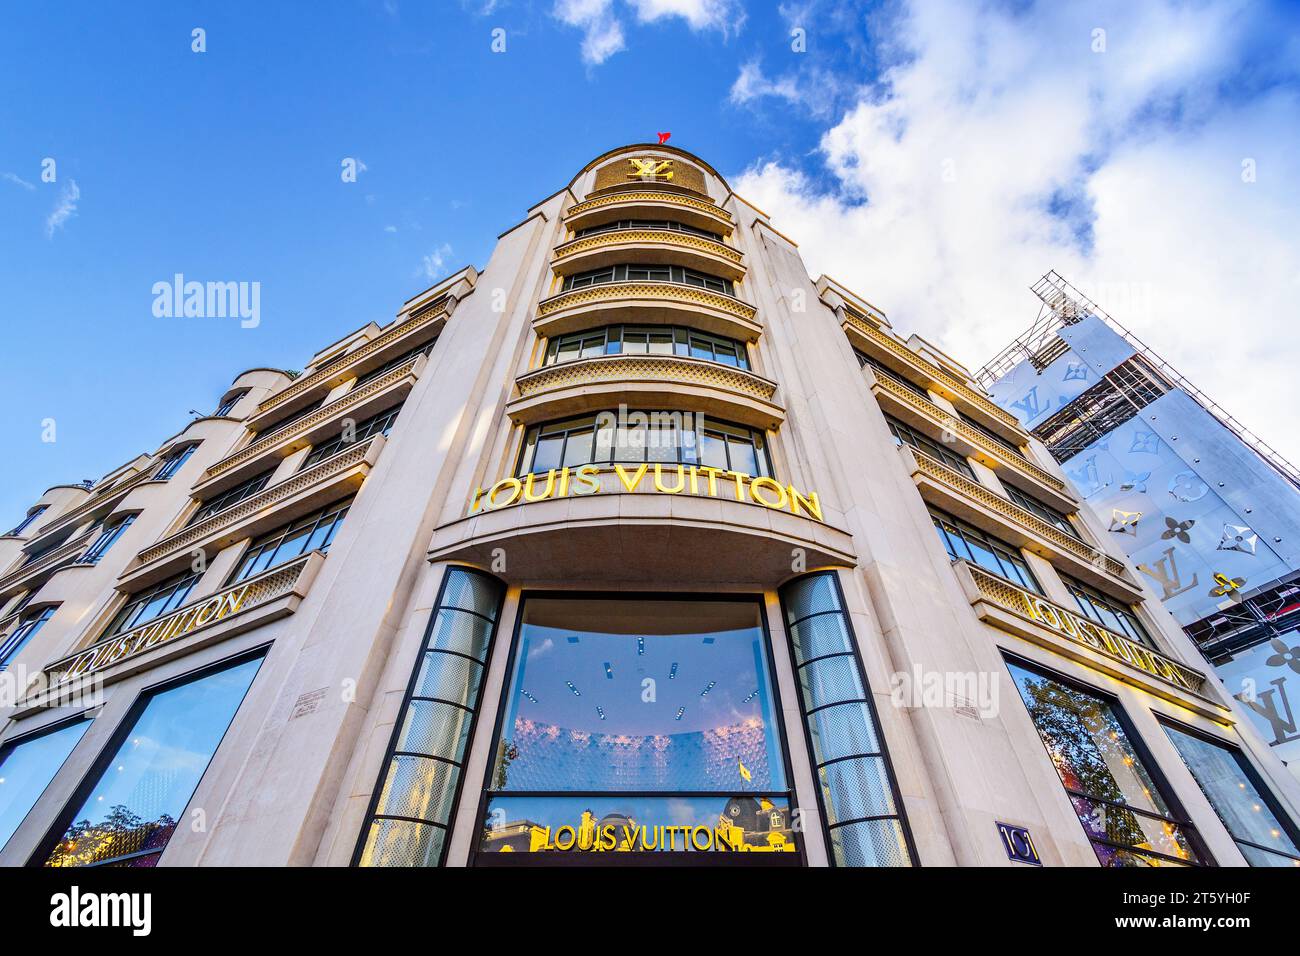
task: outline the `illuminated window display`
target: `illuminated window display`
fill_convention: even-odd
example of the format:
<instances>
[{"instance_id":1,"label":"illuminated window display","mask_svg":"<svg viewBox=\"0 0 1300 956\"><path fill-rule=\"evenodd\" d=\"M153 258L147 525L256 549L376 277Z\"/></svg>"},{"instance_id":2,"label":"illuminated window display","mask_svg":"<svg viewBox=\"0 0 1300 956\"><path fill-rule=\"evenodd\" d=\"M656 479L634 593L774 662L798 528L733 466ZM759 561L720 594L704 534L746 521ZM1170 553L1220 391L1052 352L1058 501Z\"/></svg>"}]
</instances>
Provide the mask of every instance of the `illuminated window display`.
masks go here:
<instances>
[{"instance_id":1,"label":"illuminated window display","mask_svg":"<svg viewBox=\"0 0 1300 956\"><path fill-rule=\"evenodd\" d=\"M1165 724L1164 728L1191 773L1228 831L1251 866L1300 868L1300 850L1297 846L1295 828L1261 783L1240 750L1209 739L1180 726Z\"/></svg>"},{"instance_id":2,"label":"illuminated window display","mask_svg":"<svg viewBox=\"0 0 1300 956\"><path fill-rule=\"evenodd\" d=\"M792 828L789 785L770 672L767 641L758 600L531 596L525 601L484 804L484 823L477 855L479 863L503 853L562 853L596 860L605 852L708 854L708 859L741 852L775 854L797 863L797 837Z\"/></svg>"},{"instance_id":3,"label":"illuminated window display","mask_svg":"<svg viewBox=\"0 0 1300 956\"><path fill-rule=\"evenodd\" d=\"M1208 863L1195 830L1172 805L1132 743L1118 708L1105 698L1074 685L1043 675L1016 662L1007 662L1013 679L1102 866L1112 867L1147 867L1196 865Z\"/></svg>"}]
</instances>

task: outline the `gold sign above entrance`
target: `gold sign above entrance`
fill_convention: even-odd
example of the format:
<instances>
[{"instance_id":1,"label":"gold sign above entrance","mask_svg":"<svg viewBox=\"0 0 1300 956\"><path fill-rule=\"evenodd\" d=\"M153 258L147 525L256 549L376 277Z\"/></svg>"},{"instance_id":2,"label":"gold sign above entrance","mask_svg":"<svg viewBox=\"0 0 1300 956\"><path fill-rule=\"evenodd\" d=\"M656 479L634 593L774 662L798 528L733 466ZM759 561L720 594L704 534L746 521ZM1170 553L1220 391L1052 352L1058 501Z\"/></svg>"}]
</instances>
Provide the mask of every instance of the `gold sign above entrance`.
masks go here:
<instances>
[{"instance_id":1,"label":"gold sign above entrance","mask_svg":"<svg viewBox=\"0 0 1300 956\"><path fill-rule=\"evenodd\" d=\"M783 485L769 477L757 477L713 467L661 464L628 466L614 464L612 470L622 488L631 494L642 487L655 493L675 495L685 493L749 503L823 521L821 504L816 491L803 495L792 485ZM494 510L515 504L598 494L604 490L600 465L586 465L576 468L566 467L520 477L504 478L488 488L475 488L468 514L472 515L485 510Z\"/></svg>"}]
</instances>

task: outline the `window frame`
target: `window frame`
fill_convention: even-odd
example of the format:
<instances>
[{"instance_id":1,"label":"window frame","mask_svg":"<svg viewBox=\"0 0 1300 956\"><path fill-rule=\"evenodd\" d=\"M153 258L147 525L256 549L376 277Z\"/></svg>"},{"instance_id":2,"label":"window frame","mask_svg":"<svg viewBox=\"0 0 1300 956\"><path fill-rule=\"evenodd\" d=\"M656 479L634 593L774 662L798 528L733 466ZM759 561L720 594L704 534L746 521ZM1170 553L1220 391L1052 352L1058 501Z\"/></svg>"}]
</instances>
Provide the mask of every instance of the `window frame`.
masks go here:
<instances>
[{"instance_id":1,"label":"window frame","mask_svg":"<svg viewBox=\"0 0 1300 956\"><path fill-rule=\"evenodd\" d=\"M0 644L0 672L6 671L13 660L29 643L51 618L61 605L57 603L24 606L20 612L17 626Z\"/></svg>"},{"instance_id":2,"label":"window frame","mask_svg":"<svg viewBox=\"0 0 1300 956\"><path fill-rule=\"evenodd\" d=\"M940 541L951 560L964 560L1015 585L1026 589L1040 597L1047 597L1046 593L1020 549L942 510L927 504L927 511L936 530L940 535ZM1000 570L988 567L974 558L976 550L964 539L969 531L981 539L979 543L1000 559L999 568L1002 560L1001 550L1010 550L1011 564L1014 568L1019 563L1030 583L1026 584ZM941 527L941 522L952 525L954 530L958 533L970 554L966 556L956 552L955 547L950 547L947 528Z\"/></svg>"},{"instance_id":3,"label":"window frame","mask_svg":"<svg viewBox=\"0 0 1300 956\"><path fill-rule=\"evenodd\" d=\"M935 460L972 481L979 481L966 455L944 447L942 443L890 414L882 412L888 429L896 445L900 447L906 446L919 453Z\"/></svg>"},{"instance_id":4,"label":"window frame","mask_svg":"<svg viewBox=\"0 0 1300 956\"><path fill-rule=\"evenodd\" d=\"M115 612L103 631L97 636L96 641L126 632L160 617L184 605L203 574L188 570L175 574L139 591L126 595L126 600ZM134 615L126 613L133 604L140 608L147 607L152 600L168 589L172 591L157 614L143 620L135 619L129 624L125 623ZM172 603L178 592L182 595L179 601ZM147 600L142 598L149 595Z\"/></svg>"},{"instance_id":5,"label":"window frame","mask_svg":"<svg viewBox=\"0 0 1300 956\"><path fill-rule=\"evenodd\" d=\"M199 504L199 506L183 526L187 528L216 515L258 493L266 487L277 469L275 465L261 473L253 476ZM211 507L220 501L222 505L218 508Z\"/></svg>"},{"instance_id":6,"label":"window frame","mask_svg":"<svg viewBox=\"0 0 1300 956\"><path fill-rule=\"evenodd\" d=\"M180 447L171 449L154 475L151 480L158 481L166 481L173 477L186 463L201 442L190 442Z\"/></svg>"},{"instance_id":7,"label":"window frame","mask_svg":"<svg viewBox=\"0 0 1300 956\"><path fill-rule=\"evenodd\" d=\"M316 443L304 458L297 471L301 472L328 459L354 445L370 438L375 434L388 435L394 427L404 403L402 402L372 415L356 424L353 441L343 442L343 430L341 424L338 433ZM375 426L384 421L383 427L376 430Z\"/></svg>"},{"instance_id":8,"label":"window frame","mask_svg":"<svg viewBox=\"0 0 1300 956\"><path fill-rule=\"evenodd\" d=\"M240 556L223 585L229 587L279 567L314 551L326 554L355 500L355 494L328 504L269 531L252 540ZM276 560L280 548L292 533L300 531L310 523L310 530L302 537L304 545L310 542L326 519L332 519L332 525L320 547L300 550L291 556ZM275 546L268 548L272 556L270 562L254 571L250 569L255 566L273 541Z\"/></svg>"},{"instance_id":9,"label":"window frame","mask_svg":"<svg viewBox=\"0 0 1300 956\"><path fill-rule=\"evenodd\" d=\"M228 395L220 401L213 413L213 417L230 417L230 413L238 402L250 393L250 389L242 389Z\"/></svg>"},{"instance_id":10,"label":"window frame","mask_svg":"<svg viewBox=\"0 0 1300 956\"><path fill-rule=\"evenodd\" d=\"M611 232L641 230L672 231L698 236L723 244L725 238L722 234L691 226L675 220L655 220L622 219L584 228L573 231L572 240Z\"/></svg>"},{"instance_id":11,"label":"window frame","mask_svg":"<svg viewBox=\"0 0 1300 956\"><path fill-rule=\"evenodd\" d=\"M628 323L615 323L609 325L558 335L548 339L540 367L550 367L570 362L610 356L670 355L711 362L752 372L748 352L748 344L744 341L682 325L640 325ZM628 335L647 335L655 332L669 336L671 349L668 353L649 351L649 344L644 352L627 350ZM708 343L710 355L706 357L693 355L696 340ZM736 361L717 358L719 345L733 348ZM560 351L572 343L578 344L574 355L561 357ZM594 354L586 354L593 344L599 350Z\"/></svg>"},{"instance_id":12,"label":"window frame","mask_svg":"<svg viewBox=\"0 0 1300 956\"><path fill-rule=\"evenodd\" d=\"M4 764L16 749L27 743L68 728L75 724L83 722L87 725L76 742L43 786L35 799L9 837L0 842L0 852L6 847L48 790L59 774L67 764L95 720L94 709L90 708L69 717L56 720L42 727L16 735L0 743L0 773L3 773Z\"/></svg>"},{"instance_id":13,"label":"window frame","mask_svg":"<svg viewBox=\"0 0 1300 956\"><path fill-rule=\"evenodd\" d=\"M23 519L11 530L5 533L4 537L8 537L19 536L35 521L48 511L49 505L37 505L26 513Z\"/></svg>"},{"instance_id":14,"label":"window frame","mask_svg":"<svg viewBox=\"0 0 1300 956\"><path fill-rule=\"evenodd\" d=\"M91 545L74 563L80 565L92 565L97 564L134 522L141 512L136 511L112 516L119 519L109 526L106 521L102 526L100 533Z\"/></svg>"},{"instance_id":15,"label":"window frame","mask_svg":"<svg viewBox=\"0 0 1300 956\"><path fill-rule=\"evenodd\" d=\"M1004 480L1002 484L1008 500L1061 531L1078 540L1084 540L1066 514L1046 504L1033 495Z\"/></svg>"},{"instance_id":16,"label":"window frame","mask_svg":"<svg viewBox=\"0 0 1300 956\"><path fill-rule=\"evenodd\" d=\"M702 288L735 298L735 283L730 279L677 265L659 265L640 263L620 263L572 274L563 277L561 293L598 285L622 282L660 282Z\"/></svg>"},{"instance_id":17,"label":"window frame","mask_svg":"<svg viewBox=\"0 0 1300 956\"><path fill-rule=\"evenodd\" d=\"M1062 571L1058 571L1061 580L1075 601L1080 612L1090 621L1124 636L1147 648L1162 651L1151 632L1142 621L1135 606L1125 605L1118 599ZM1098 603L1113 615L1120 626L1116 626L1104 619L1104 615L1095 610Z\"/></svg>"}]
</instances>

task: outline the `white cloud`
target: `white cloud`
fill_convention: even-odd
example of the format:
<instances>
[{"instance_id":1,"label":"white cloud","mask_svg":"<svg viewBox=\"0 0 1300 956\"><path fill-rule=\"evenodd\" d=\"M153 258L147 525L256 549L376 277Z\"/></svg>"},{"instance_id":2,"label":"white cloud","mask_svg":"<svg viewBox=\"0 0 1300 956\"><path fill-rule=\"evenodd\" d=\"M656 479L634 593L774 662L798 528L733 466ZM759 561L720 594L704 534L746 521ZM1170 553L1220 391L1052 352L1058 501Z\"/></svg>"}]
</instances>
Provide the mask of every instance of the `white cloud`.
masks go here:
<instances>
[{"instance_id":1,"label":"white cloud","mask_svg":"<svg viewBox=\"0 0 1300 956\"><path fill-rule=\"evenodd\" d=\"M65 222L76 214L77 204L81 194L75 180L69 179L63 188L55 207L47 217L45 225L47 238L52 238L55 232L63 226Z\"/></svg>"},{"instance_id":2,"label":"white cloud","mask_svg":"<svg viewBox=\"0 0 1300 956\"><path fill-rule=\"evenodd\" d=\"M810 271L834 276L882 308L903 332L920 332L975 368L1029 327L1039 304L1026 287L1051 268L1060 271L1219 402L1294 460L1300 459L1300 431L1294 427L1294 372L1300 353L1290 326L1300 282L1300 175L1292 160L1300 151L1300 95L1282 85L1266 93L1223 95L1221 86L1243 71L1253 79L1288 66L1268 61L1267 27L1256 10L1231 0L1196 5L1107 3L1090 9L1055 3L975 6L951 0L911 5L883 35L884 82L864 94L821 139L820 150L834 184L829 190L779 161L760 162L733 181L738 191L770 213L779 228L798 239ZM798 90L746 66L733 86L732 101L751 104L761 95L789 99ZM1094 28L1106 29L1106 53L1093 53ZM1255 158L1257 182L1243 182L1241 163Z\"/></svg>"},{"instance_id":3,"label":"white cloud","mask_svg":"<svg viewBox=\"0 0 1300 956\"><path fill-rule=\"evenodd\" d=\"M717 29L727 36L739 31L745 20L744 10L736 0L626 0L621 4L613 0L556 0L552 13L561 22L584 31L581 49L583 61L590 65L597 65L626 48L625 15L630 12L639 23L646 24L673 18L683 19L692 30Z\"/></svg>"},{"instance_id":4,"label":"white cloud","mask_svg":"<svg viewBox=\"0 0 1300 956\"><path fill-rule=\"evenodd\" d=\"M814 118L828 118L839 100L853 90L842 78L823 68L814 67L790 72L775 78L769 78L764 72L759 62L755 60L743 65L730 90L729 97L732 104L758 106L764 98L776 98L801 109Z\"/></svg>"},{"instance_id":5,"label":"white cloud","mask_svg":"<svg viewBox=\"0 0 1300 956\"><path fill-rule=\"evenodd\" d=\"M13 183L29 191L35 190L35 185L24 180L12 172L4 171L0 173L0 179Z\"/></svg>"},{"instance_id":6,"label":"white cloud","mask_svg":"<svg viewBox=\"0 0 1300 956\"><path fill-rule=\"evenodd\" d=\"M445 243L422 258L422 268L425 276L431 279L437 279L442 276L444 263L452 253L452 247Z\"/></svg>"},{"instance_id":7,"label":"white cloud","mask_svg":"<svg viewBox=\"0 0 1300 956\"><path fill-rule=\"evenodd\" d=\"M394 225L389 224L384 227L384 231L387 233L398 233L398 228Z\"/></svg>"}]
</instances>

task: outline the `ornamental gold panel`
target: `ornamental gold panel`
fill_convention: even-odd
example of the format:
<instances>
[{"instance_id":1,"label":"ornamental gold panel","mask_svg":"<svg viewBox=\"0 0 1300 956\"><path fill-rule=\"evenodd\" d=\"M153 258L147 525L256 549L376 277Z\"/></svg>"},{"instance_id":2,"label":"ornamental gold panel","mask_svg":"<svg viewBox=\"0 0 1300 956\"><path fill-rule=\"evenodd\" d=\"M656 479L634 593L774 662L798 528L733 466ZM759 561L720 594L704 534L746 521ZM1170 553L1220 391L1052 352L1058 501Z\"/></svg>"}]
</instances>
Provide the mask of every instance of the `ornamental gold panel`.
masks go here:
<instances>
[{"instance_id":1,"label":"ornamental gold panel","mask_svg":"<svg viewBox=\"0 0 1300 956\"><path fill-rule=\"evenodd\" d=\"M672 184L707 196L705 180L702 171L675 158L648 156L615 160L597 169L594 182L593 192L611 187L634 184L639 182Z\"/></svg>"}]
</instances>

